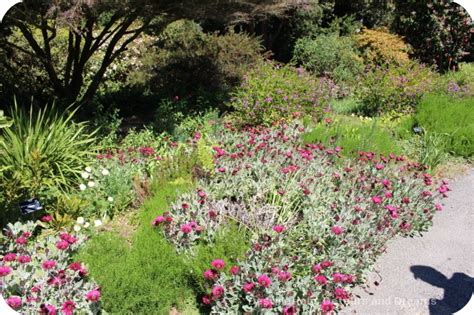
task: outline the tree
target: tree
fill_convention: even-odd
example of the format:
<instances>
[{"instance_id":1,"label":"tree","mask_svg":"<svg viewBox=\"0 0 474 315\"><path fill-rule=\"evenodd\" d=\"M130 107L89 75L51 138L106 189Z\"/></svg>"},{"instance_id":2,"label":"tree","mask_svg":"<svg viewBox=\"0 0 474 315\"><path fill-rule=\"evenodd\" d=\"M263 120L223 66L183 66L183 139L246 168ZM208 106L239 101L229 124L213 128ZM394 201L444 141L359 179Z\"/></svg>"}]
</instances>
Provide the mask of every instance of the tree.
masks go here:
<instances>
[{"instance_id":1,"label":"tree","mask_svg":"<svg viewBox=\"0 0 474 315\"><path fill-rule=\"evenodd\" d=\"M414 55L423 62L437 66L439 70L443 71L457 69L458 63L469 56L469 51L472 51L472 41L474 33L474 28L468 13L459 5L447 0L434 1L428 0L398 0L396 7L396 18L394 24L394 28L396 32L405 37L414 49Z\"/></svg>"},{"instance_id":2,"label":"tree","mask_svg":"<svg viewBox=\"0 0 474 315\"><path fill-rule=\"evenodd\" d=\"M90 103L104 77L107 69L142 33L150 31L158 32L171 22L181 18L206 19L217 19L222 23L235 19L248 19L269 9L279 10L280 6L298 5L301 1L266 0L262 1L252 0L241 1L231 0L220 1L216 0L199 1L189 0L182 1L166 0L157 1L147 0L26 0L10 11L1 27L0 42L7 55L20 54L30 56L33 61L38 63L44 72L55 97L65 102ZM61 63L54 59L53 50L59 31L67 31L67 42ZM85 72L92 57L97 58L99 50L101 52L99 65L86 80ZM13 31L19 33L27 45L20 45L11 39ZM15 69L7 66L6 70L13 73Z\"/></svg>"}]
</instances>

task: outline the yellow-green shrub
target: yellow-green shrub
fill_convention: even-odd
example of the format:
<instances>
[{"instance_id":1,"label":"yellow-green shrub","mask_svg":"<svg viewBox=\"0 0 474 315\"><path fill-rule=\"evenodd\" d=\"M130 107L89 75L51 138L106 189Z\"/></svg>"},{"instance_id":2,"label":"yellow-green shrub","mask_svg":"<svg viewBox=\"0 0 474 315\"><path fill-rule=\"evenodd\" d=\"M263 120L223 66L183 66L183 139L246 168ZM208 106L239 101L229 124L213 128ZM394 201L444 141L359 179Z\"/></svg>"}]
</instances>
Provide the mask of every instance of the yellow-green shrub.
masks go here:
<instances>
[{"instance_id":1,"label":"yellow-green shrub","mask_svg":"<svg viewBox=\"0 0 474 315\"><path fill-rule=\"evenodd\" d=\"M359 34L355 35L355 38L357 45L361 51L364 59L367 64L378 65L389 63L401 64L409 61L409 53L411 52L411 48L400 36L390 33L385 29L365 29Z\"/></svg>"}]
</instances>

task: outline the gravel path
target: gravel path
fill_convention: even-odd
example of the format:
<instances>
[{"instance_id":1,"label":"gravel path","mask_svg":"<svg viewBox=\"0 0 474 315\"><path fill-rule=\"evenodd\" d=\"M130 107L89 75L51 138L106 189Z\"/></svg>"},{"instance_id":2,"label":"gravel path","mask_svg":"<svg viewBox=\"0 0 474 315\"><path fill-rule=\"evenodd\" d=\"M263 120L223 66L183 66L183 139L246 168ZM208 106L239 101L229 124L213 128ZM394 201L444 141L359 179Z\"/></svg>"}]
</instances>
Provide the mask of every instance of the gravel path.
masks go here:
<instances>
[{"instance_id":1,"label":"gravel path","mask_svg":"<svg viewBox=\"0 0 474 315\"><path fill-rule=\"evenodd\" d=\"M470 300L474 287L474 169L466 175L451 183L451 192L445 202L444 210L436 214L432 228L421 237L413 238L398 238L389 243L386 253L379 258L376 264L374 272L368 278L368 287L357 289L355 293L356 297L347 308L339 314L385 315L404 314L410 315L423 314L451 314L460 310Z\"/></svg>"}]
</instances>

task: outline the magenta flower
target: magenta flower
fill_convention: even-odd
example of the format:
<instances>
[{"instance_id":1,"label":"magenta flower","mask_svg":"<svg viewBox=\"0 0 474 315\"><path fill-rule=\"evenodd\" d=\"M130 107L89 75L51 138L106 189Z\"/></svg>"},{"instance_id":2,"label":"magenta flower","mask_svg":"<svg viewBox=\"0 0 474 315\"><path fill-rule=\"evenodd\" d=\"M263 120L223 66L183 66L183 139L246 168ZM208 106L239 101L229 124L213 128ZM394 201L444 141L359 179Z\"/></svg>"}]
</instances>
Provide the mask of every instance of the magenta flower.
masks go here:
<instances>
[{"instance_id":1,"label":"magenta flower","mask_svg":"<svg viewBox=\"0 0 474 315\"><path fill-rule=\"evenodd\" d=\"M202 299L202 303L206 305L207 305L211 304L211 300L209 296L203 296Z\"/></svg>"},{"instance_id":2,"label":"magenta flower","mask_svg":"<svg viewBox=\"0 0 474 315\"><path fill-rule=\"evenodd\" d=\"M42 304L40 307L40 314L43 315L55 315L57 314L57 310L56 309L53 305L47 304Z\"/></svg>"},{"instance_id":3,"label":"magenta flower","mask_svg":"<svg viewBox=\"0 0 474 315\"><path fill-rule=\"evenodd\" d=\"M203 275L205 279L210 280L214 280L216 278L217 274L216 272L210 269L209 269L205 271L204 271Z\"/></svg>"},{"instance_id":4,"label":"magenta flower","mask_svg":"<svg viewBox=\"0 0 474 315\"><path fill-rule=\"evenodd\" d=\"M50 215L45 215L39 219L43 222L49 222L53 220L53 217Z\"/></svg>"},{"instance_id":5,"label":"magenta flower","mask_svg":"<svg viewBox=\"0 0 474 315\"><path fill-rule=\"evenodd\" d=\"M26 237L22 236L18 238L17 238L15 242L17 243L15 244L21 245L25 245L27 242L28 241Z\"/></svg>"},{"instance_id":6,"label":"magenta flower","mask_svg":"<svg viewBox=\"0 0 474 315\"><path fill-rule=\"evenodd\" d=\"M335 306L330 300L323 300L320 305L320 308L323 313L327 313L333 311Z\"/></svg>"},{"instance_id":7,"label":"magenta flower","mask_svg":"<svg viewBox=\"0 0 474 315\"><path fill-rule=\"evenodd\" d=\"M321 272L322 268L321 264L316 264L318 265L313 265L312 267L312 271L317 274Z\"/></svg>"},{"instance_id":8,"label":"magenta flower","mask_svg":"<svg viewBox=\"0 0 474 315\"><path fill-rule=\"evenodd\" d=\"M68 233L60 233L60 235L59 235L62 240L68 242L69 244L73 244L77 242L77 239L72 235Z\"/></svg>"},{"instance_id":9,"label":"magenta flower","mask_svg":"<svg viewBox=\"0 0 474 315\"><path fill-rule=\"evenodd\" d=\"M273 307L273 303L271 299L268 298L264 298L259 300L259 304L262 308L267 309L271 309Z\"/></svg>"},{"instance_id":10,"label":"magenta flower","mask_svg":"<svg viewBox=\"0 0 474 315\"><path fill-rule=\"evenodd\" d=\"M277 232L278 233L282 233L285 229L286 228L282 225L276 225L274 226L273 227L273 231Z\"/></svg>"},{"instance_id":11,"label":"magenta flower","mask_svg":"<svg viewBox=\"0 0 474 315\"><path fill-rule=\"evenodd\" d=\"M443 209L442 205L438 203L439 204L435 204L435 208L437 211L441 211Z\"/></svg>"},{"instance_id":12,"label":"magenta flower","mask_svg":"<svg viewBox=\"0 0 474 315\"><path fill-rule=\"evenodd\" d=\"M333 226L331 229L332 233L336 235L339 235L343 233L343 228L339 226Z\"/></svg>"},{"instance_id":13,"label":"magenta flower","mask_svg":"<svg viewBox=\"0 0 474 315\"><path fill-rule=\"evenodd\" d=\"M86 296L85 294L86 299L92 302L96 302L100 300L101 296L101 294L99 290L95 289L86 293Z\"/></svg>"},{"instance_id":14,"label":"magenta flower","mask_svg":"<svg viewBox=\"0 0 474 315\"><path fill-rule=\"evenodd\" d=\"M378 196L374 196L371 198L373 203L378 204L382 203L382 199L383 201L382 197Z\"/></svg>"},{"instance_id":15,"label":"magenta flower","mask_svg":"<svg viewBox=\"0 0 474 315\"><path fill-rule=\"evenodd\" d=\"M27 263L31 262L31 257L26 255L22 255L24 256L19 256L18 258L18 262L23 264L27 264Z\"/></svg>"},{"instance_id":16,"label":"magenta flower","mask_svg":"<svg viewBox=\"0 0 474 315\"><path fill-rule=\"evenodd\" d=\"M152 223L153 226L156 226L166 221L165 217L161 216L159 216L155 218Z\"/></svg>"},{"instance_id":17,"label":"magenta flower","mask_svg":"<svg viewBox=\"0 0 474 315\"><path fill-rule=\"evenodd\" d=\"M349 299L349 295L347 291L346 291L342 288L337 288L334 290L334 294L336 298L336 299L343 300Z\"/></svg>"},{"instance_id":18,"label":"magenta flower","mask_svg":"<svg viewBox=\"0 0 474 315\"><path fill-rule=\"evenodd\" d=\"M52 260L48 260L42 263L42 268L46 270L48 270L52 269L56 266L56 262Z\"/></svg>"},{"instance_id":19,"label":"magenta flower","mask_svg":"<svg viewBox=\"0 0 474 315\"><path fill-rule=\"evenodd\" d=\"M254 289L255 285L254 283L245 283L243 286L243 291L247 293L251 292Z\"/></svg>"},{"instance_id":20,"label":"magenta flower","mask_svg":"<svg viewBox=\"0 0 474 315\"><path fill-rule=\"evenodd\" d=\"M328 280L327 279L324 275L318 275L314 277L314 280L319 284L323 285L327 284Z\"/></svg>"},{"instance_id":21,"label":"magenta flower","mask_svg":"<svg viewBox=\"0 0 474 315\"><path fill-rule=\"evenodd\" d=\"M64 315L72 315L75 309L75 303L72 301L68 300L62 304L62 306L61 310Z\"/></svg>"},{"instance_id":22,"label":"magenta flower","mask_svg":"<svg viewBox=\"0 0 474 315\"><path fill-rule=\"evenodd\" d=\"M11 262L16 260L17 255L14 253L9 253L7 254L3 257L3 261L7 262Z\"/></svg>"},{"instance_id":23,"label":"magenta flower","mask_svg":"<svg viewBox=\"0 0 474 315\"><path fill-rule=\"evenodd\" d=\"M70 245L69 242L65 241L66 240L62 240L56 243L56 248L60 250L66 250L69 246Z\"/></svg>"},{"instance_id":24,"label":"magenta flower","mask_svg":"<svg viewBox=\"0 0 474 315\"><path fill-rule=\"evenodd\" d=\"M19 309L22 305L22 301L20 297L16 296L12 296L6 299L6 303L13 309Z\"/></svg>"},{"instance_id":25,"label":"magenta flower","mask_svg":"<svg viewBox=\"0 0 474 315\"><path fill-rule=\"evenodd\" d=\"M332 266L334 264L330 261L323 261L322 263L321 261L321 265L323 268L327 268Z\"/></svg>"},{"instance_id":26,"label":"magenta flower","mask_svg":"<svg viewBox=\"0 0 474 315\"><path fill-rule=\"evenodd\" d=\"M260 285L266 288L270 286L272 282L270 278L266 275L260 275L257 280Z\"/></svg>"},{"instance_id":27,"label":"magenta flower","mask_svg":"<svg viewBox=\"0 0 474 315\"><path fill-rule=\"evenodd\" d=\"M338 273L334 273L332 276L334 282L337 283L344 282L345 276L344 274Z\"/></svg>"},{"instance_id":28,"label":"magenta flower","mask_svg":"<svg viewBox=\"0 0 474 315\"><path fill-rule=\"evenodd\" d=\"M221 286L214 286L211 291L214 299L219 299L224 293L224 288Z\"/></svg>"},{"instance_id":29,"label":"magenta flower","mask_svg":"<svg viewBox=\"0 0 474 315\"><path fill-rule=\"evenodd\" d=\"M292 305L290 306L285 306L283 309L283 315L296 315L297 313L297 311L296 306Z\"/></svg>"},{"instance_id":30,"label":"magenta flower","mask_svg":"<svg viewBox=\"0 0 474 315\"><path fill-rule=\"evenodd\" d=\"M192 232L192 230L193 230L191 225L189 224L182 224L180 228L181 232L182 232L186 234L188 234Z\"/></svg>"},{"instance_id":31,"label":"magenta flower","mask_svg":"<svg viewBox=\"0 0 474 315\"><path fill-rule=\"evenodd\" d=\"M238 266L232 266L230 269L231 274L233 275L237 275L240 271L240 267Z\"/></svg>"},{"instance_id":32,"label":"magenta flower","mask_svg":"<svg viewBox=\"0 0 474 315\"><path fill-rule=\"evenodd\" d=\"M224 268L225 264L224 260L220 259L216 259L211 262L212 267L213 267L218 270L222 270Z\"/></svg>"},{"instance_id":33,"label":"magenta flower","mask_svg":"<svg viewBox=\"0 0 474 315\"><path fill-rule=\"evenodd\" d=\"M286 271L280 271L278 274L278 279L283 282L290 280L292 276L290 272Z\"/></svg>"},{"instance_id":34,"label":"magenta flower","mask_svg":"<svg viewBox=\"0 0 474 315\"><path fill-rule=\"evenodd\" d=\"M6 266L0 266L0 277L3 277L9 275L12 271L12 269L10 267Z\"/></svg>"},{"instance_id":35,"label":"magenta flower","mask_svg":"<svg viewBox=\"0 0 474 315\"><path fill-rule=\"evenodd\" d=\"M377 163L375 166L375 167L377 170L381 170L385 167L383 166L385 165Z\"/></svg>"}]
</instances>

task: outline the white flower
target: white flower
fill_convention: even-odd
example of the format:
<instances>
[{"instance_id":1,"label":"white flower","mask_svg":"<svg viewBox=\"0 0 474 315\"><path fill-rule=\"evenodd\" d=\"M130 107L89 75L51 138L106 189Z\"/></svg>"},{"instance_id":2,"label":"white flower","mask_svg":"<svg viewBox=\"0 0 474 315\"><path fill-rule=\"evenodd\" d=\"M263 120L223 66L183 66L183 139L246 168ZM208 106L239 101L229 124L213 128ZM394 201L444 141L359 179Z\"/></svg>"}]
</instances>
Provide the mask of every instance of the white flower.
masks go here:
<instances>
[{"instance_id":1,"label":"white flower","mask_svg":"<svg viewBox=\"0 0 474 315\"><path fill-rule=\"evenodd\" d=\"M95 220L94 223L95 227L98 227L102 225L102 221L100 220Z\"/></svg>"},{"instance_id":2,"label":"white flower","mask_svg":"<svg viewBox=\"0 0 474 315\"><path fill-rule=\"evenodd\" d=\"M103 169L101 173L102 173L102 175L106 176L110 174L108 170L107 169Z\"/></svg>"},{"instance_id":3,"label":"white flower","mask_svg":"<svg viewBox=\"0 0 474 315\"><path fill-rule=\"evenodd\" d=\"M77 223L82 225L83 223L84 225L85 219L82 217L78 217L77 219Z\"/></svg>"},{"instance_id":4,"label":"white flower","mask_svg":"<svg viewBox=\"0 0 474 315\"><path fill-rule=\"evenodd\" d=\"M89 167L87 167L85 168L86 172L91 173L92 171L93 170Z\"/></svg>"},{"instance_id":5,"label":"white flower","mask_svg":"<svg viewBox=\"0 0 474 315\"><path fill-rule=\"evenodd\" d=\"M82 172L81 175L82 178L85 179L89 178L90 174L89 176L89 173L85 172Z\"/></svg>"},{"instance_id":6,"label":"white flower","mask_svg":"<svg viewBox=\"0 0 474 315\"><path fill-rule=\"evenodd\" d=\"M74 225L73 229L75 230L73 231L79 232L81 229L82 228L78 225Z\"/></svg>"},{"instance_id":7,"label":"white flower","mask_svg":"<svg viewBox=\"0 0 474 315\"><path fill-rule=\"evenodd\" d=\"M88 228L90 225L90 224L91 223L87 222L84 224L84 228Z\"/></svg>"},{"instance_id":8,"label":"white flower","mask_svg":"<svg viewBox=\"0 0 474 315\"><path fill-rule=\"evenodd\" d=\"M109 202L113 202L114 200L114 198L109 196L107 199Z\"/></svg>"},{"instance_id":9,"label":"white flower","mask_svg":"<svg viewBox=\"0 0 474 315\"><path fill-rule=\"evenodd\" d=\"M85 189L87 188L86 185L82 184L81 183L79 187L81 191L87 190Z\"/></svg>"},{"instance_id":10,"label":"white flower","mask_svg":"<svg viewBox=\"0 0 474 315\"><path fill-rule=\"evenodd\" d=\"M91 188L95 186L95 182L91 181L89 181L87 185L89 185L87 186Z\"/></svg>"}]
</instances>

